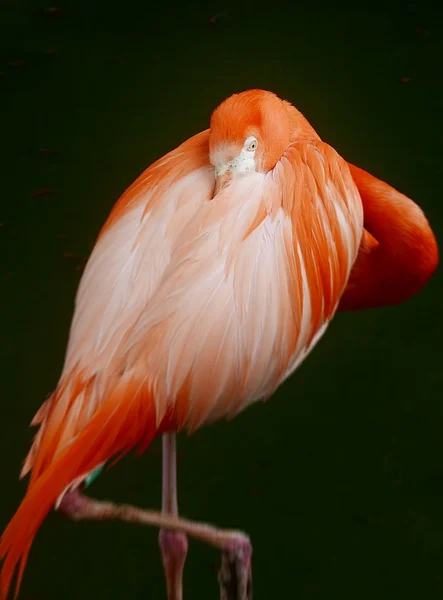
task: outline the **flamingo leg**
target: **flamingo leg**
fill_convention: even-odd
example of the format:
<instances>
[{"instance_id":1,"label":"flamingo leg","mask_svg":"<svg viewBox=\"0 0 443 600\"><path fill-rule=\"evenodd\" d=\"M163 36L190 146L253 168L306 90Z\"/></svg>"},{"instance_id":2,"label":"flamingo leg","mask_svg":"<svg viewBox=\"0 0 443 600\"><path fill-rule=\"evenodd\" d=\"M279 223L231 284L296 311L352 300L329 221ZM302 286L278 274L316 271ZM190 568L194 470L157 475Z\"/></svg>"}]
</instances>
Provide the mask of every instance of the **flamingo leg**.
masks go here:
<instances>
[{"instance_id":1,"label":"flamingo leg","mask_svg":"<svg viewBox=\"0 0 443 600\"><path fill-rule=\"evenodd\" d=\"M188 547L187 535L181 531L177 531L161 528L159 534L159 543L161 551L167 586L167 600L183 600L183 573ZM178 516L177 481L176 442L176 432L163 434L162 441L162 462L162 513L167 515Z\"/></svg>"},{"instance_id":2,"label":"flamingo leg","mask_svg":"<svg viewBox=\"0 0 443 600\"><path fill-rule=\"evenodd\" d=\"M66 493L59 506L60 510L73 520L117 520L129 523L158 527L169 532L180 532L188 536L215 547L222 551L222 566L219 573L220 595L221 600L252 600L252 578L251 561L252 547L249 537L241 531L219 529L211 524L194 522L165 512L151 511L128 505L118 505L111 502L95 500L83 494L76 488Z\"/></svg>"}]
</instances>

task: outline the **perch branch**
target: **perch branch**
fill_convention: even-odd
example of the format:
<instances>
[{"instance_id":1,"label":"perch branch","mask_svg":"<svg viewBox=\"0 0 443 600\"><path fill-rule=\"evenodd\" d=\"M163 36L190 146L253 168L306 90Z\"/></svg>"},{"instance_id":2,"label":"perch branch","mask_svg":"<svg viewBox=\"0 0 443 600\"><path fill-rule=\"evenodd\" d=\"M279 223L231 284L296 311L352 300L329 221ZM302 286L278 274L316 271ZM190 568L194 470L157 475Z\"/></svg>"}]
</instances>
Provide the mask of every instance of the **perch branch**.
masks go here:
<instances>
[{"instance_id":1,"label":"perch branch","mask_svg":"<svg viewBox=\"0 0 443 600\"><path fill-rule=\"evenodd\" d=\"M143 509L129 505L120 505L105 501L99 501L91 498L81 493L77 489L66 493L58 509L74 520L115 520L142 525L152 526L173 531L181 531L190 537L222 550L222 565L218 576L221 600L252 600L252 582L251 561L252 547L249 537L241 531L229 530L223 530L209 524L196 522L171 515Z\"/></svg>"}]
</instances>

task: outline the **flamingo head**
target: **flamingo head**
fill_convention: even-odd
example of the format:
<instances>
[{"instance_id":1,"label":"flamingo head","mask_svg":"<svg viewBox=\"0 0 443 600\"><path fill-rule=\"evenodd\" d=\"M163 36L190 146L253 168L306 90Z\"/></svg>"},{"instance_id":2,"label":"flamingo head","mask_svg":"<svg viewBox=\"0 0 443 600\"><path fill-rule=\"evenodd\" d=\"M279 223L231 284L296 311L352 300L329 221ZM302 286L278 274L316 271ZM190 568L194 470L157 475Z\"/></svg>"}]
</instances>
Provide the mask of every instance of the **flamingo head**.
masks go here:
<instances>
[{"instance_id":1,"label":"flamingo head","mask_svg":"<svg viewBox=\"0 0 443 600\"><path fill-rule=\"evenodd\" d=\"M225 186L235 177L242 176L246 173L252 171L266 173L271 170L280 159L290 143L291 134L290 125L290 120L286 103L271 92L254 89L230 96L215 109L211 117L209 140L210 160L215 169L216 193Z\"/></svg>"}]
</instances>

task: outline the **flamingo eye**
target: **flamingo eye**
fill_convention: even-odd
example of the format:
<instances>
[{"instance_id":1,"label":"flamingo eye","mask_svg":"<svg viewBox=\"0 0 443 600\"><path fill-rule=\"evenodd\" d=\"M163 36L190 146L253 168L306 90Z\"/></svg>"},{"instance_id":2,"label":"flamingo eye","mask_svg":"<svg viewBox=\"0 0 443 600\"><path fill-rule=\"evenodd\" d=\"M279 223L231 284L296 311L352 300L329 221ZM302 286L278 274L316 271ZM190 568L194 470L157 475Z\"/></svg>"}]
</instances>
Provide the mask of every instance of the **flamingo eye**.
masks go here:
<instances>
[{"instance_id":1,"label":"flamingo eye","mask_svg":"<svg viewBox=\"0 0 443 600\"><path fill-rule=\"evenodd\" d=\"M258 142L256 138L254 136L250 136L245 142L244 147L245 151L252 152L256 150L258 146Z\"/></svg>"}]
</instances>

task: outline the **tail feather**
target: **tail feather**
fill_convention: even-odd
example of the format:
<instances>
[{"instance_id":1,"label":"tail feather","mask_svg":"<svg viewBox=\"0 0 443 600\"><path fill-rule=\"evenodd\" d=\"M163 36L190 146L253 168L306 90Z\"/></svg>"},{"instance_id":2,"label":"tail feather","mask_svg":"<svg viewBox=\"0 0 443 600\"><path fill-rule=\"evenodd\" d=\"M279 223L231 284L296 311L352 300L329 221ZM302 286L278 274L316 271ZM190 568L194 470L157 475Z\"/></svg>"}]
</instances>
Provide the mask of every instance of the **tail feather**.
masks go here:
<instances>
[{"instance_id":1,"label":"tail feather","mask_svg":"<svg viewBox=\"0 0 443 600\"><path fill-rule=\"evenodd\" d=\"M18 593L32 542L43 521L57 500L66 490L75 479L91 471L117 454L122 456L139 444L148 445L159 431L167 429L164 418L159 429L154 400L147 384L140 386L140 378L130 372L124 375L85 428L54 460L29 487L25 497L0 539L0 559L5 559L0 576L0 600L6 600L17 566L18 570L15 598Z\"/></svg>"}]
</instances>

